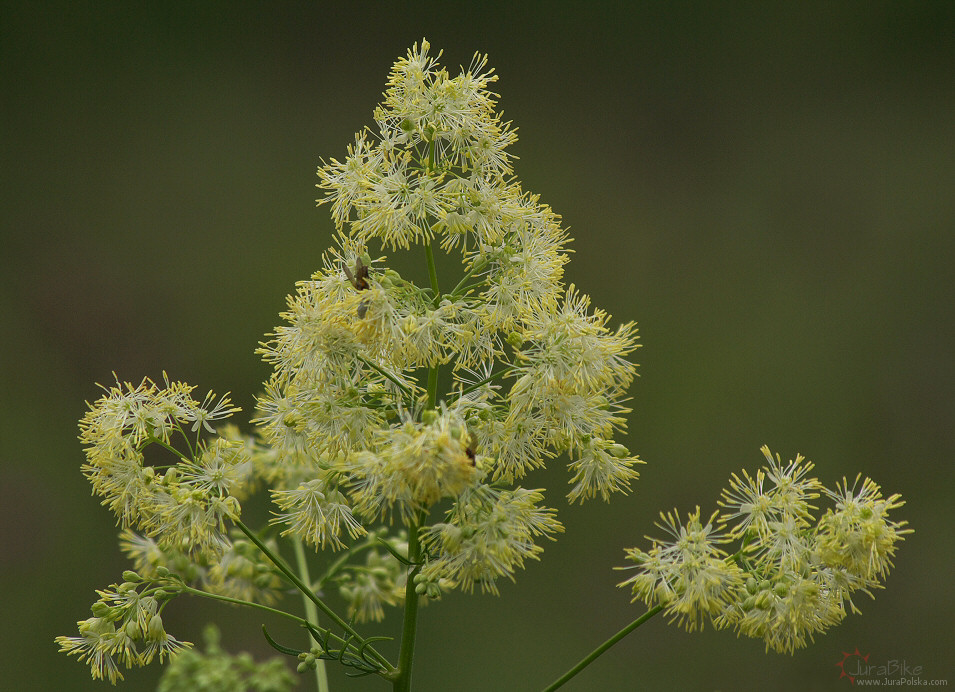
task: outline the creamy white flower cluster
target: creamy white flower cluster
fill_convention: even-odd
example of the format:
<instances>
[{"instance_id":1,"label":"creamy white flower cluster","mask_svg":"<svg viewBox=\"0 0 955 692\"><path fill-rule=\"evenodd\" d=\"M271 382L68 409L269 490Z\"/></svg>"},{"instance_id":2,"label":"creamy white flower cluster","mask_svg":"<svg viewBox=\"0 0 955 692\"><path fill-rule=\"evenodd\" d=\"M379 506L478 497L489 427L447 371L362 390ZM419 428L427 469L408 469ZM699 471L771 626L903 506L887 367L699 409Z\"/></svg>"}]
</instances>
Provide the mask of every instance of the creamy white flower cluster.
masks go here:
<instances>
[{"instance_id":1,"label":"creamy white flower cluster","mask_svg":"<svg viewBox=\"0 0 955 692\"><path fill-rule=\"evenodd\" d=\"M165 632L161 611L171 594L175 592L174 582L169 584L143 580L136 572L128 571L123 574L125 581L98 593L100 598L92 607L92 617L77 623L79 637L58 636L55 641L60 645L60 651L72 655L89 664L93 679L107 679L114 684L123 677L119 669L119 662L128 668L147 665L156 657L162 660L192 645L178 640Z\"/></svg>"},{"instance_id":2,"label":"creamy white flower cluster","mask_svg":"<svg viewBox=\"0 0 955 692\"><path fill-rule=\"evenodd\" d=\"M191 397L194 387L165 379L162 389L147 378L137 386L118 383L92 405L80 423L80 439L86 446L87 463L82 467L94 490L116 515L122 527L134 527L165 544L196 553L220 554L229 548L225 522L240 515L239 500L251 479L254 469L242 443L220 436L207 443L199 438L202 431L214 432L210 422L227 418L237 411L226 395L216 401L211 391L201 403ZM145 449L154 445L169 452L161 464L146 463Z\"/></svg>"},{"instance_id":3,"label":"creamy white flower cluster","mask_svg":"<svg viewBox=\"0 0 955 692\"><path fill-rule=\"evenodd\" d=\"M683 523L677 512L661 514L660 528L670 535L666 540L655 539L649 552L631 547L626 553L637 573L619 585L631 587L635 600L642 600L649 606L662 606L669 616L692 632L709 619L716 628L732 628L739 634L764 640L767 649L789 653L808 644L813 636L840 622L849 610L859 612L851 597L856 590L871 595L888 573L898 544L911 530L888 517L889 512L905 504L896 493L884 499L879 486L868 478L849 484L845 479L833 490L824 488L818 479L808 475L814 465L800 457L785 463L762 447L767 463L754 477L744 471L742 477L733 475L720 503L723 509L703 523L698 506ZM816 520L811 503L822 493L835 504ZM739 540L738 551L729 556L723 546Z\"/></svg>"},{"instance_id":4,"label":"creamy white flower cluster","mask_svg":"<svg viewBox=\"0 0 955 692\"><path fill-rule=\"evenodd\" d=\"M290 582L313 604L323 588L337 587L354 621L383 618L384 606L438 596L448 588L490 591L542 551L538 542L563 530L554 509L543 506L543 492L513 485L560 454L568 454L572 502L629 491L639 459L614 439L625 429L627 392L637 371L628 358L638 346L634 323L610 328L610 317L574 286L562 282L569 239L557 215L515 180L509 148L517 132L502 119L490 86L496 79L482 55L452 78L423 41L393 65L382 104L374 111L375 129L358 133L344 160L324 162L317 173L337 231L318 271L296 287L278 326L258 351L274 370L258 400L257 437L244 437L232 426L212 427L237 411L228 397L192 399L193 387L180 382L117 384L90 406L80 425L87 461L82 470L123 529L121 545L137 567L127 582L106 593L76 637L60 637L61 649L90 663L95 678L120 679L118 664L139 665L183 647L161 629L161 600L181 592L266 608ZM300 570L308 574L300 544L343 551L316 581L292 573L276 548L277 537L293 537ZM258 535L242 523L240 501L261 484L270 489L279 536ZM389 673L395 669L342 619L341 652ZM413 277L408 263L379 254L419 249L419 274ZM379 524L399 523L397 533Z\"/></svg>"},{"instance_id":5,"label":"creamy white flower cluster","mask_svg":"<svg viewBox=\"0 0 955 692\"><path fill-rule=\"evenodd\" d=\"M540 491L505 488L564 451L570 456L571 502L628 491L639 459L613 439L625 427L626 397L637 367L626 358L638 347L632 322L611 330L607 313L591 307L589 297L562 281L568 239L558 216L515 181L508 146L517 140L514 128L502 121L489 85L497 79L480 54L454 78L440 66L424 40L393 66L383 102L374 112L376 129L359 132L343 161L333 159L319 168L320 185L337 229L335 245L324 256L324 266L290 296L284 320L260 351L275 370L260 401L258 422L264 443L299 472L277 480L273 493L284 529L319 547L342 548L346 537L360 537L370 522L395 517L407 525L444 499L451 500L446 522L425 531L428 564L420 576L432 584L443 579L469 590L477 583L485 590L539 552L532 538L562 530L553 510L540 507ZM378 252L406 250L420 247L421 280L417 282ZM437 276L456 260L461 269L446 286ZM451 386L442 396L438 385Z\"/></svg>"}]
</instances>

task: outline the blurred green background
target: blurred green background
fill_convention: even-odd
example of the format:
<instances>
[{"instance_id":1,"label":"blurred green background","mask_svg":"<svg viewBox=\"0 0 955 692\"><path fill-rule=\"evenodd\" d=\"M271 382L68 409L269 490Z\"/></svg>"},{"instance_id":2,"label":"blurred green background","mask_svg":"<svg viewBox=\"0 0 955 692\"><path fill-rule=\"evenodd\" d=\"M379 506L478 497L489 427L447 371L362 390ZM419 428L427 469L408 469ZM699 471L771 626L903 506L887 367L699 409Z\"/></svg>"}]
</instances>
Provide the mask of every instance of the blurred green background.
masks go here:
<instances>
[{"instance_id":1,"label":"blurred green background","mask_svg":"<svg viewBox=\"0 0 955 692\"><path fill-rule=\"evenodd\" d=\"M765 654L760 643L723 632L685 633L657 618L612 650L572 683L567 690L847 690L834 665L857 646L874 663L903 658L930 679L953 679L953 445L955 197L955 2L859 3L194 3L3 3L0 12L2 239L0 247L0 587L0 688L20 690L96 690L87 667L56 653L53 636L72 633L96 595L124 570L112 520L82 479L76 421L99 392L94 383L169 374L205 389L230 390L246 412L268 371L252 350L274 325L293 284L317 268L333 228L326 208L315 210L315 169L322 157L341 157L354 132L370 121L392 61L425 35L453 72L477 50L489 53L506 117L520 127L517 173L570 226L575 253L567 275L620 321L638 320L643 340L628 444L648 462L632 496L568 508L563 465L530 477L528 485L545 487L568 531L497 597L454 594L422 611L415 678L419 690L538 690L643 610L616 586L624 548L643 543L660 509L711 510L730 472L758 467L764 442L787 458L803 452L828 486L860 471L908 500L899 516L914 525L884 592L796 656ZM196 642L209 618L225 622L225 646L270 655L258 630L262 617L185 599L168 608L171 633ZM126 690L153 690L159 666L127 674ZM374 678L349 683L333 668L335 690L385 690ZM273 624L289 643L301 634Z\"/></svg>"}]
</instances>

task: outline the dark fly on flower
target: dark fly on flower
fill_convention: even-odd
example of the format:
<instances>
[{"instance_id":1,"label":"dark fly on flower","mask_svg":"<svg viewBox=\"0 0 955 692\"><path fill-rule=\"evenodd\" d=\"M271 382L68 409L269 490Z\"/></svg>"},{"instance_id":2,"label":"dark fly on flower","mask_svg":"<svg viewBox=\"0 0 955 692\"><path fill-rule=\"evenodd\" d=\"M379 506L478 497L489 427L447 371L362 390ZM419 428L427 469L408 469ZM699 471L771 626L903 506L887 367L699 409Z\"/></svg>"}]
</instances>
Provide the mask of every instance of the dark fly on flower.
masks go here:
<instances>
[{"instance_id":1,"label":"dark fly on flower","mask_svg":"<svg viewBox=\"0 0 955 692\"><path fill-rule=\"evenodd\" d=\"M343 265L344 273L356 290L360 291L369 289L370 285L368 281L370 267L364 264L359 256L356 260L354 275L347 265ZM357 312L359 319L364 318L368 307L367 301L363 301L359 306Z\"/></svg>"},{"instance_id":2,"label":"dark fly on flower","mask_svg":"<svg viewBox=\"0 0 955 692\"><path fill-rule=\"evenodd\" d=\"M369 271L370 267L366 266L360 257L356 259L355 273L353 274L347 265L343 266L344 273L357 291L366 290L370 288L368 281Z\"/></svg>"}]
</instances>

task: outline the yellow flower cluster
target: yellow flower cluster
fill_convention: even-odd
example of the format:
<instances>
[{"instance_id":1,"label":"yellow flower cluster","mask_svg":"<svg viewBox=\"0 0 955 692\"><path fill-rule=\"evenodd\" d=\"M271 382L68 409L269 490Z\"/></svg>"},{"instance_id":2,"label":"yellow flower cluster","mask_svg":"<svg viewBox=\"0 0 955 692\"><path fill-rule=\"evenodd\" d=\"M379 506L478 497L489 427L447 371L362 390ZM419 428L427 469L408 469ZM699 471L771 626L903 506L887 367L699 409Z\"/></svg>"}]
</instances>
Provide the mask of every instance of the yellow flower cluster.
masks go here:
<instances>
[{"instance_id":1,"label":"yellow flower cluster","mask_svg":"<svg viewBox=\"0 0 955 692\"><path fill-rule=\"evenodd\" d=\"M239 499L254 470L241 443L219 437L206 444L198 438L202 430L215 432L209 422L229 417L237 410L225 395L216 402L211 391L201 403L191 397L192 386L166 379L162 389L146 378L138 386L118 384L92 405L80 423L80 439L86 446L87 463L82 467L94 490L117 516L122 527L134 526L168 546L186 546L190 552L219 554L230 545L224 533L226 520L240 516ZM144 449L156 445L171 453L172 463L164 466L146 465ZM180 451L172 444L178 440L186 451Z\"/></svg>"},{"instance_id":2,"label":"yellow flower cluster","mask_svg":"<svg viewBox=\"0 0 955 692\"><path fill-rule=\"evenodd\" d=\"M767 649L789 653L808 644L813 636L840 622L847 614L846 607L858 611L850 598L855 590L870 594L887 574L898 543L910 532L903 522L890 521L888 513L904 504L897 494L883 499L879 486L867 478L850 486L845 480L832 491L808 474L814 466L800 456L785 464L765 447L761 448L768 464L755 474L733 475L720 503L724 511L714 513L704 527L698 507L684 525L676 512L664 514L660 525L671 537L666 541L654 540L649 552L634 547L626 551L637 573L619 585L630 587L635 599L664 607L667 614L692 632L709 619L716 628L732 628L739 634L764 640ZM811 503L821 492L833 500L835 506L815 521ZM720 547L735 540L741 541L737 552L730 556ZM717 524L727 532L718 533Z\"/></svg>"},{"instance_id":3,"label":"yellow flower cluster","mask_svg":"<svg viewBox=\"0 0 955 692\"><path fill-rule=\"evenodd\" d=\"M572 502L629 491L639 459L613 438L626 428L624 403L637 368L627 359L638 346L633 322L612 329L607 313L591 307L589 296L562 282L569 239L559 216L515 180L509 148L517 131L500 117L486 57L478 55L456 77L448 74L423 40L395 63L374 118L376 129L358 132L343 161L322 162L317 175L337 231L318 271L297 285L277 326L258 351L273 370L257 402L256 437L244 437L232 426L212 427L237 411L227 397L192 399L193 387L180 382L120 384L108 389L79 423L88 461L82 470L121 524L123 548L136 565L144 593L171 574L185 592L261 604L271 602L284 575L313 601L312 585L292 577L272 545L240 522L240 501L255 485L268 484L281 533L320 549L347 550L319 583L337 585L355 619L381 619L384 605L438 595L447 588L490 591L543 550L537 541L563 531L554 510L542 506L543 493L512 485L559 454L567 453ZM80 624L80 638L59 638L62 648L90 663L94 677L120 678L116 663L139 664L176 646L146 620L133 627L115 602L137 592L135 583L105 597L109 609ZM422 250L421 275L381 254L415 247ZM373 525L396 519L408 529L402 538L379 545L386 531ZM438 267L457 269L451 281L438 279ZM127 644L141 634L150 643L144 650ZM442 522L428 516L440 504L446 513ZM230 522L249 540L229 535ZM365 550L365 565L348 561Z\"/></svg>"},{"instance_id":4,"label":"yellow flower cluster","mask_svg":"<svg viewBox=\"0 0 955 692\"><path fill-rule=\"evenodd\" d=\"M382 104L374 112L375 129L358 132L343 161L332 159L318 168L319 182L337 230L335 244L324 256L323 267L290 296L283 320L259 351L275 369L258 404L261 437L282 458L306 460L315 475L285 483L273 493L285 530L316 546L342 548L344 535L359 536L365 523L396 516L405 524L446 497L451 499L448 526L486 518L486 512L463 511L461 503L497 492L564 451L570 455L571 501L628 491L639 459L612 438L625 427L626 397L637 367L626 359L639 346L633 322L611 330L607 313L591 307L589 296L562 282L568 238L557 215L514 179L509 145L516 141L515 130L501 119L490 86L496 79L480 54L455 77L442 68L424 40L393 66ZM485 548L472 547L465 572L447 555L447 540L432 541L428 574L436 581L442 568L451 582L493 590L493 578L509 575L538 550L529 537L560 530L551 510L523 506L542 495L517 488L494 500L500 508L521 500L505 525L509 534ZM429 274L418 284L375 253L423 246ZM434 253L439 249L461 263L452 288L441 288ZM437 391L440 369L452 384L445 396ZM537 511L551 521L534 524Z\"/></svg>"}]
</instances>

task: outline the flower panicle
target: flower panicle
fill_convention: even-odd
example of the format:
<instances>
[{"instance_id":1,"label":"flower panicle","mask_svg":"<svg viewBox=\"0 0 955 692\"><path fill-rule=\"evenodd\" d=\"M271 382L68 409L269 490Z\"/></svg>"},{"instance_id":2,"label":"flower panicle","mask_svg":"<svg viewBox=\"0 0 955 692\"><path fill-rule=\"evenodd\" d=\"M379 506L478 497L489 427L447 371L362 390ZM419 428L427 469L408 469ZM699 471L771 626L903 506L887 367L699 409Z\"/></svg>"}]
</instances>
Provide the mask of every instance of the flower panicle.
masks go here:
<instances>
[{"instance_id":1,"label":"flower panicle","mask_svg":"<svg viewBox=\"0 0 955 692\"><path fill-rule=\"evenodd\" d=\"M336 229L317 271L296 285L276 326L256 350L272 371L256 401L255 436L245 436L227 420L239 410L227 395L194 398L194 386L168 379L107 387L79 423L87 460L82 470L122 527L122 546L144 581L170 574L209 593L265 604L276 598L282 565L263 565L268 548L229 529L240 524L243 499L268 484L277 538L292 536L317 549L341 551L333 575L353 618L379 620L385 607L408 597L437 598L449 587L497 593L499 581L542 553L542 538L552 539L564 528L538 492L514 484L565 452L569 455L569 500L574 503L631 492L640 458L614 439L626 429L628 391L637 373L631 357L640 344L634 323L611 327L609 315L563 278L572 242L560 216L520 183L513 169L517 129L500 111L494 71L480 52L456 73L447 71L424 39L394 64L371 125L357 132L342 156L320 161L317 186ZM152 658L176 646L157 634L154 644L115 644L127 626L114 601L129 590L111 592L78 637L60 644L90 662L95 676L118 680L120 667ZM418 533L403 548L417 570L413 589L399 551L371 549L377 523L395 520ZM413 279L406 263L389 254L423 245L428 278ZM438 504L450 508L441 522L419 524ZM438 280L449 260L461 269L454 281ZM438 388L450 378L452 391L443 397ZM349 560L367 550L364 566Z\"/></svg>"},{"instance_id":2,"label":"flower panicle","mask_svg":"<svg viewBox=\"0 0 955 692\"><path fill-rule=\"evenodd\" d=\"M77 656L78 660L90 665L92 678L109 680L113 684L123 679L120 665L128 669L147 665L157 658L162 661L193 645L179 640L165 632L161 611L167 600L179 591L179 579L170 576L168 571L152 580L145 580L136 572L126 571L123 583L111 585L107 590L97 591L100 598L92 607L92 617L77 623L78 637L60 636L54 640L60 647L60 652Z\"/></svg>"},{"instance_id":3,"label":"flower panicle","mask_svg":"<svg viewBox=\"0 0 955 692\"><path fill-rule=\"evenodd\" d=\"M628 548L625 554L636 574L619 585L630 587L634 600L642 600L649 606L660 605L680 624L693 631L708 618L716 628L733 628L739 634L764 640L767 650L791 653L813 641L813 637L841 621L849 610L858 611L851 597L858 590L871 596L887 575L899 544L910 531L906 522L890 519L888 514L905 504L897 493L884 498L877 483L860 475L851 485L845 478L831 491L808 474L814 466L800 456L785 464L765 447L761 448L768 464L752 475L746 471L731 476L728 489L723 490L718 509L704 527L697 508L683 523L676 512L664 514L660 526L669 536L663 540L653 539L651 549ZM835 505L816 518L810 501L823 495ZM719 546L739 540L738 550L728 557ZM716 534L714 525L726 529L726 534Z\"/></svg>"}]
</instances>

